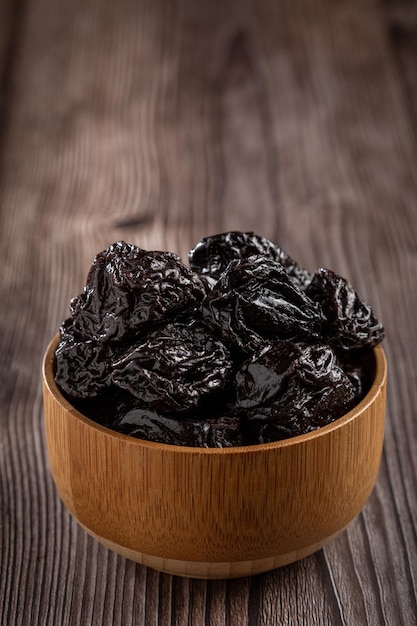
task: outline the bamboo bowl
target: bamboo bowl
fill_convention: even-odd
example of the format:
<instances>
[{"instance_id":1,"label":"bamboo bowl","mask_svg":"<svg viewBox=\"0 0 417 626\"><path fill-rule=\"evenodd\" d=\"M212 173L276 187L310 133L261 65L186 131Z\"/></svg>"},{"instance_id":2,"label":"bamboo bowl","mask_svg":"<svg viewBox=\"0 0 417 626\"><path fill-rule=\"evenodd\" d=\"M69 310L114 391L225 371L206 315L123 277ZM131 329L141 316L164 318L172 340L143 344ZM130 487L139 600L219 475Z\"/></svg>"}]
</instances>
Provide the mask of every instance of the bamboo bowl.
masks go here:
<instances>
[{"instance_id":1,"label":"bamboo bowl","mask_svg":"<svg viewBox=\"0 0 417 626\"><path fill-rule=\"evenodd\" d=\"M354 409L333 423L311 433L276 443L224 449L204 449L152 443L121 434L101 426L82 415L63 397L54 381L54 354L58 339L57 335L46 350L43 366L43 384L46 437L51 471L60 496L71 513L83 528L104 545L130 559L163 572L195 578L231 578L261 573L295 561L315 552L347 527L364 506L376 481L383 445L386 387L386 358L380 345L374 349L375 377L369 393Z\"/></svg>"}]
</instances>

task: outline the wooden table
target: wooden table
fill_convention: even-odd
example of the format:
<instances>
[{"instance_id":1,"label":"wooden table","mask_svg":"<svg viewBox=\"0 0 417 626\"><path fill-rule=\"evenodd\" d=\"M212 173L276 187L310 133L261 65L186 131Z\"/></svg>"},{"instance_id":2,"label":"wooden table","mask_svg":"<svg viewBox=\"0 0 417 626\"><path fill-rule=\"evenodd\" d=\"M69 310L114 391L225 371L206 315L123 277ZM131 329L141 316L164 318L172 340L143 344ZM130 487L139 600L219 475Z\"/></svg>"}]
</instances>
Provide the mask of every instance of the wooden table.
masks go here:
<instances>
[{"instance_id":1,"label":"wooden table","mask_svg":"<svg viewBox=\"0 0 417 626\"><path fill-rule=\"evenodd\" d=\"M365 0L307 2L180 0L92 1L4 0L0 8L0 168L1 357L0 422L0 625L211 625L410 625L417 624L417 281L417 12L415 2ZM210 582L171 577L132 563L104 549L77 526L58 499L49 471L44 438L40 370L44 348L68 312L69 299L80 292L94 254L120 238L148 249L167 249L183 255L203 236L232 229L253 230L273 240L307 268L329 267L348 278L384 321L389 372L388 404L385 446L377 484L364 510L343 534L318 553L295 564L252 578Z\"/></svg>"}]
</instances>

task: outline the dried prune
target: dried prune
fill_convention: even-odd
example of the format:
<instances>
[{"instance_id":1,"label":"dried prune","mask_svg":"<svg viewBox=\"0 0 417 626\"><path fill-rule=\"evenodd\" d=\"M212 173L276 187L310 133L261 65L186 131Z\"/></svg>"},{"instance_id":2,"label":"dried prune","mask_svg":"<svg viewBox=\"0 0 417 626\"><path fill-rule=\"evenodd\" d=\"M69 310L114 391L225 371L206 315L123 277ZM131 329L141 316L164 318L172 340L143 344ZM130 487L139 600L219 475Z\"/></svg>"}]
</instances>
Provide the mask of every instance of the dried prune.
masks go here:
<instances>
[{"instance_id":1,"label":"dried prune","mask_svg":"<svg viewBox=\"0 0 417 626\"><path fill-rule=\"evenodd\" d=\"M202 419L190 418L178 419L162 415L145 408L135 407L112 424L113 428L129 435L155 442L161 442L175 445L207 448L212 447L230 447L242 445L242 435L239 418L234 417L206 418Z\"/></svg>"},{"instance_id":2,"label":"dried prune","mask_svg":"<svg viewBox=\"0 0 417 626\"><path fill-rule=\"evenodd\" d=\"M182 263L181 259L173 253L155 251L149 252L124 242L116 242L97 255L89 272L86 285L82 293L71 301L71 312L77 332L85 337L101 342L114 342L137 336L156 323L179 316L190 314L201 302L205 294L205 288L198 276Z\"/></svg>"},{"instance_id":3,"label":"dried prune","mask_svg":"<svg viewBox=\"0 0 417 626\"><path fill-rule=\"evenodd\" d=\"M384 336L384 329L379 320L375 317L369 304L363 301L347 280L330 270L321 268L315 273L310 284L305 292L314 300L320 303L326 319L324 327L326 338L329 344L337 350L345 351L358 350L372 347L381 342Z\"/></svg>"},{"instance_id":4,"label":"dried prune","mask_svg":"<svg viewBox=\"0 0 417 626\"><path fill-rule=\"evenodd\" d=\"M113 428L126 434L150 441L167 443L175 445L192 446L202 447L207 442L209 427L200 420L191 420L183 419L181 420L156 413L148 408L135 407L112 424Z\"/></svg>"},{"instance_id":5,"label":"dried prune","mask_svg":"<svg viewBox=\"0 0 417 626\"><path fill-rule=\"evenodd\" d=\"M73 329L73 321L70 317L62 323L60 331L60 341L56 353L56 382L67 395L74 398L84 398L95 397L102 393L110 384L111 370L111 356L107 347L99 344L95 340L81 338Z\"/></svg>"},{"instance_id":6,"label":"dried prune","mask_svg":"<svg viewBox=\"0 0 417 626\"><path fill-rule=\"evenodd\" d=\"M294 343L287 340L277 340L256 352L240 366L235 377L235 386L236 400L235 405L238 410L262 405L271 401L281 393L288 378L292 374L297 359L301 354L301 347Z\"/></svg>"},{"instance_id":7,"label":"dried prune","mask_svg":"<svg viewBox=\"0 0 417 626\"><path fill-rule=\"evenodd\" d=\"M134 396L140 399L144 406L158 412L175 412L179 414L195 409L205 397L224 388L230 376L232 363L228 351L221 341L213 337L202 324L197 323L191 324L169 323L149 333L122 356L113 362L112 380L114 384L128 391Z\"/></svg>"},{"instance_id":8,"label":"dried prune","mask_svg":"<svg viewBox=\"0 0 417 626\"><path fill-rule=\"evenodd\" d=\"M250 437L260 443L264 443L287 437L305 433L325 425L338 418L351 409L356 401L356 390L350 379L343 371L333 350L328 345L316 344L304 348L292 367L292 374L288 377L285 387L270 403L253 408L247 415Z\"/></svg>"},{"instance_id":9,"label":"dried prune","mask_svg":"<svg viewBox=\"0 0 417 626\"><path fill-rule=\"evenodd\" d=\"M358 403L366 394L370 389L375 371L375 364L373 354L371 350L361 350L356 353L349 352L347 353L340 353L339 356L341 360L343 370L348 377L355 388L356 399Z\"/></svg>"},{"instance_id":10,"label":"dried prune","mask_svg":"<svg viewBox=\"0 0 417 626\"><path fill-rule=\"evenodd\" d=\"M311 279L311 274L303 268L278 246L269 240L252 232L231 231L203 238L189 253L189 259L190 267L213 285L232 260L246 259L255 255L261 255L280 263L294 282L301 288L307 287Z\"/></svg>"},{"instance_id":11,"label":"dried prune","mask_svg":"<svg viewBox=\"0 0 417 626\"><path fill-rule=\"evenodd\" d=\"M80 412L88 417L92 420L109 428L113 428L114 421L121 415L127 412L132 405L132 398L122 390L109 384L98 396L89 396L84 398L78 397L74 397L70 398L71 404Z\"/></svg>"},{"instance_id":12,"label":"dried prune","mask_svg":"<svg viewBox=\"0 0 417 626\"><path fill-rule=\"evenodd\" d=\"M320 307L292 282L280 263L261 256L253 256L246 260L232 261L203 301L203 320L219 333L224 342L246 351L255 349L271 338L295 338L313 341L320 337L322 318Z\"/></svg>"}]
</instances>

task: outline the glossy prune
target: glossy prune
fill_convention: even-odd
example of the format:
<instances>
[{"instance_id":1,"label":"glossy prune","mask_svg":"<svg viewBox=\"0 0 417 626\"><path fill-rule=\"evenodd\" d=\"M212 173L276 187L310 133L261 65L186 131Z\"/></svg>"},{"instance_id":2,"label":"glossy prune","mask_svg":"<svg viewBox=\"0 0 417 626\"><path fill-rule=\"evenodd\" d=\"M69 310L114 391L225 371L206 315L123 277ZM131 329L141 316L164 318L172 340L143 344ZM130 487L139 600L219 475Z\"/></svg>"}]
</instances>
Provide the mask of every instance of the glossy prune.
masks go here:
<instances>
[{"instance_id":1,"label":"glossy prune","mask_svg":"<svg viewBox=\"0 0 417 626\"><path fill-rule=\"evenodd\" d=\"M371 387L374 371L374 358L372 350L360 350L356 353L351 352L339 353L339 358L341 361L343 370L348 377L355 389L355 394L358 402L364 397Z\"/></svg>"},{"instance_id":2,"label":"glossy prune","mask_svg":"<svg viewBox=\"0 0 417 626\"><path fill-rule=\"evenodd\" d=\"M205 288L198 276L182 263L179 257L173 253L156 251L150 252L124 242L116 242L96 256L87 278L87 283L82 293L71 301L71 310L75 328L82 336L100 342L116 342L137 336L155 324L175 317L191 315L201 302L205 294Z\"/></svg>"},{"instance_id":3,"label":"glossy prune","mask_svg":"<svg viewBox=\"0 0 417 626\"><path fill-rule=\"evenodd\" d=\"M314 275L310 284L307 288L306 293L321 306L326 319L324 326L326 339L331 346L340 351L350 351L373 347L382 341L384 334L384 327L374 315L369 304L363 301L347 280L328 269L320 269Z\"/></svg>"},{"instance_id":4,"label":"glossy prune","mask_svg":"<svg viewBox=\"0 0 417 626\"><path fill-rule=\"evenodd\" d=\"M271 241L252 232L231 231L203 238L189 253L189 261L191 269L200 274L213 285L227 267L231 260L247 259L252 256L261 255L280 263L294 282L301 288L307 286L311 279L311 274L303 268L278 246Z\"/></svg>"},{"instance_id":5,"label":"glossy prune","mask_svg":"<svg viewBox=\"0 0 417 626\"><path fill-rule=\"evenodd\" d=\"M279 262L260 256L254 256L246 260L232 261L203 301L203 321L217 332L225 343L246 351L252 351L272 338L284 338L314 341L320 338L322 319L320 307L292 282Z\"/></svg>"},{"instance_id":6,"label":"glossy prune","mask_svg":"<svg viewBox=\"0 0 417 626\"><path fill-rule=\"evenodd\" d=\"M169 323L150 332L113 363L112 381L116 385L128 391L135 397L140 399L144 406L158 412L170 412L183 413L194 409L209 395L224 389L230 375L232 365L229 353L221 341L213 337L204 326L198 323L191 324Z\"/></svg>"},{"instance_id":7,"label":"glossy prune","mask_svg":"<svg viewBox=\"0 0 417 626\"><path fill-rule=\"evenodd\" d=\"M333 351L329 346L321 345L312 345L304 348L301 354L292 365L292 372L289 376L284 387L274 399L267 404L256 407L247 412L250 435L252 442L265 443L287 437L305 433L323 426L340 417L352 408L357 401L356 390L349 378L343 371Z\"/></svg>"},{"instance_id":8,"label":"glossy prune","mask_svg":"<svg viewBox=\"0 0 417 626\"><path fill-rule=\"evenodd\" d=\"M56 353L56 382L67 395L73 398L86 398L99 396L110 384L111 370L111 355L107 346L102 345L91 339L84 339L75 333L73 327L73 321L70 317L62 323L60 331L60 341Z\"/></svg>"},{"instance_id":9,"label":"glossy prune","mask_svg":"<svg viewBox=\"0 0 417 626\"><path fill-rule=\"evenodd\" d=\"M135 407L112 424L113 428L126 434L150 441L167 443L173 445L210 448L230 447L242 445L242 434L240 426L240 420L236 417L205 418L201 419L191 418L177 419L156 413L145 408Z\"/></svg>"},{"instance_id":10,"label":"glossy prune","mask_svg":"<svg viewBox=\"0 0 417 626\"><path fill-rule=\"evenodd\" d=\"M236 395L235 405L238 410L267 404L280 394L293 370L302 351L300 346L290 341L284 340L278 340L259 350L243 363L236 373L234 386Z\"/></svg>"}]
</instances>

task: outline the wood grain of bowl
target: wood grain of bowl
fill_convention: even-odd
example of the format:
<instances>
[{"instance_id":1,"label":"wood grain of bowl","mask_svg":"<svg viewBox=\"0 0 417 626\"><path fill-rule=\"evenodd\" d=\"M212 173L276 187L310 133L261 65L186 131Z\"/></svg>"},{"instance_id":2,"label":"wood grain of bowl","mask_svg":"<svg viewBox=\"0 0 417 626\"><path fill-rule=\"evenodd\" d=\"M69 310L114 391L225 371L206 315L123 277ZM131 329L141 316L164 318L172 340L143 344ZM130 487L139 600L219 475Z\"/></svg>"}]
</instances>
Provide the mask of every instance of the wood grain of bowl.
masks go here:
<instances>
[{"instance_id":1,"label":"wood grain of bowl","mask_svg":"<svg viewBox=\"0 0 417 626\"><path fill-rule=\"evenodd\" d=\"M375 371L371 390L356 407L340 419L314 432L280 442L235 448L203 449L152 443L121 434L99 425L81 414L63 397L54 380L56 336L47 348L43 365L43 386L46 438L51 471L60 497L80 525L105 546L135 561L167 573L198 578L233 578L265 572L297 560L315 552L341 532L361 511L375 484L383 447L387 367L383 348L374 348Z\"/></svg>"}]
</instances>

